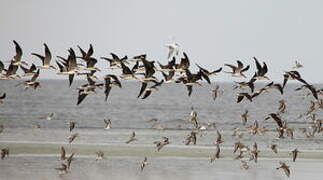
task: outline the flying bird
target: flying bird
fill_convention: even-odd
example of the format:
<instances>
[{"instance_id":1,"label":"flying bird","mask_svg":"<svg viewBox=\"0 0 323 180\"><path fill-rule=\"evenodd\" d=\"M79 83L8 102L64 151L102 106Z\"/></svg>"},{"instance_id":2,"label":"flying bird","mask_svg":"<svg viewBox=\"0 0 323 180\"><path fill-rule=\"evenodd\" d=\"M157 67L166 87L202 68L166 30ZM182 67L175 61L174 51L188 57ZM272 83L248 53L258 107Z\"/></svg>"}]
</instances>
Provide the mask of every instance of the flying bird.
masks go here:
<instances>
[{"instance_id":1,"label":"flying bird","mask_svg":"<svg viewBox=\"0 0 323 180\"><path fill-rule=\"evenodd\" d=\"M289 176L290 178L290 170L289 166L285 163L280 161L279 164L280 162L280 167L275 168L278 170L280 169L284 169L283 170L288 178Z\"/></svg>"},{"instance_id":2,"label":"flying bird","mask_svg":"<svg viewBox=\"0 0 323 180\"><path fill-rule=\"evenodd\" d=\"M220 157L220 150L221 152L220 147L218 143L216 146L217 147L216 152L212 155L211 155L210 159L210 163L212 163L216 160L214 159L219 159Z\"/></svg>"},{"instance_id":3,"label":"flying bird","mask_svg":"<svg viewBox=\"0 0 323 180\"><path fill-rule=\"evenodd\" d=\"M242 124L245 125L246 125L249 115L249 111L248 110L244 110L246 111L242 114L240 116L242 120Z\"/></svg>"},{"instance_id":4,"label":"flying bird","mask_svg":"<svg viewBox=\"0 0 323 180\"><path fill-rule=\"evenodd\" d=\"M148 160L146 156L143 161L141 163L140 167L141 173L148 164Z\"/></svg>"},{"instance_id":5,"label":"flying bird","mask_svg":"<svg viewBox=\"0 0 323 180\"><path fill-rule=\"evenodd\" d=\"M258 161L258 156L260 151L258 150L258 146L256 142L255 142L253 146L253 148L250 153L251 153L251 155L250 160L254 160L255 163L259 162Z\"/></svg>"},{"instance_id":6,"label":"flying bird","mask_svg":"<svg viewBox=\"0 0 323 180\"><path fill-rule=\"evenodd\" d=\"M16 85L17 86L21 85L19 84L24 84L25 88L26 91L27 89L30 88L36 89L41 87L40 82L36 81L39 76L40 72L39 68L35 74L33 74L32 78Z\"/></svg>"},{"instance_id":7,"label":"flying bird","mask_svg":"<svg viewBox=\"0 0 323 180\"><path fill-rule=\"evenodd\" d=\"M13 40L13 42L15 45L16 54L13 58L12 62L15 63L13 64L21 67L21 65L25 65L28 66L28 63L24 61L20 60L22 59L23 52L22 49L18 43L17 41Z\"/></svg>"},{"instance_id":8,"label":"flying bird","mask_svg":"<svg viewBox=\"0 0 323 180\"><path fill-rule=\"evenodd\" d=\"M0 80L11 80L18 79L22 78L17 74L16 75L19 66L17 65L15 65L14 61L11 61L11 62L7 70L6 70L3 68L1 68L7 72L4 74L0 74Z\"/></svg>"},{"instance_id":9,"label":"flying bird","mask_svg":"<svg viewBox=\"0 0 323 180\"><path fill-rule=\"evenodd\" d=\"M218 85L216 85L214 89L211 90L212 94L212 95L213 100L217 100L215 99L224 92L224 90L220 90L220 86Z\"/></svg>"},{"instance_id":10,"label":"flying bird","mask_svg":"<svg viewBox=\"0 0 323 180\"><path fill-rule=\"evenodd\" d=\"M126 141L126 144L128 144L134 141L137 141L136 137L136 133L134 132L133 131L129 139L129 140Z\"/></svg>"},{"instance_id":11,"label":"flying bird","mask_svg":"<svg viewBox=\"0 0 323 180\"><path fill-rule=\"evenodd\" d=\"M158 91L158 87L162 85L164 81L164 80L159 81L161 82L155 82L155 84L149 87L146 86L149 85L145 82L142 83L142 87L141 88L138 96L136 97L138 98L143 94L142 98L140 99L146 99L149 95L150 97L151 92L154 91Z\"/></svg>"},{"instance_id":12,"label":"flying bird","mask_svg":"<svg viewBox=\"0 0 323 180\"><path fill-rule=\"evenodd\" d=\"M278 148L277 144L273 144L271 145L271 149L276 155L278 152L277 146Z\"/></svg>"},{"instance_id":13,"label":"flying bird","mask_svg":"<svg viewBox=\"0 0 323 180\"><path fill-rule=\"evenodd\" d=\"M1 149L0 150L0 154L2 161L5 157L9 157L9 148L3 148Z\"/></svg>"},{"instance_id":14,"label":"flying bird","mask_svg":"<svg viewBox=\"0 0 323 180\"><path fill-rule=\"evenodd\" d=\"M112 124L110 119L106 120L105 118L104 121L105 125L104 129L111 129L111 124Z\"/></svg>"},{"instance_id":15,"label":"flying bird","mask_svg":"<svg viewBox=\"0 0 323 180\"><path fill-rule=\"evenodd\" d=\"M194 131L191 131L186 137L184 141L185 145L190 145L188 144L193 143L195 145L196 145L197 139L196 134L198 133Z\"/></svg>"},{"instance_id":16,"label":"flying bird","mask_svg":"<svg viewBox=\"0 0 323 180\"><path fill-rule=\"evenodd\" d=\"M75 134L71 134L68 138L68 141L70 145L75 139L75 138L79 136L78 133L73 133Z\"/></svg>"},{"instance_id":17,"label":"flying bird","mask_svg":"<svg viewBox=\"0 0 323 180\"><path fill-rule=\"evenodd\" d=\"M195 65L199 68L199 72L200 70L202 77L209 83L207 84L211 84L211 82L209 78L209 76L213 75L217 75L215 74L218 73L222 71L222 67L218 69L211 72L210 72L207 70L203 68L197 64Z\"/></svg>"},{"instance_id":18,"label":"flying bird","mask_svg":"<svg viewBox=\"0 0 323 180\"><path fill-rule=\"evenodd\" d=\"M246 97L251 103L252 101L253 95L251 95L247 93L238 93L237 102L238 103L239 103Z\"/></svg>"},{"instance_id":19,"label":"flying bird","mask_svg":"<svg viewBox=\"0 0 323 180\"><path fill-rule=\"evenodd\" d=\"M244 160L241 160L240 168L243 169L247 170L251 167L248 165L248 162Z\"/></svg>"},{"instance_id":20,"label":"flying bird","mask_svg":"<svg viewBox=\"0 0 323 180\"><path fill-rule=\"evenodd\" d=\"M318 100L318 92L314 86L309 84L304 84L306 85L303 85L295 89L295 91L298 91L303 89L306 88L311 92L314 98Z\"/></svg>"},{"instance_id":21,"label":"flying bird","mask_svg":"<svg viewBox=\"0 0 323 180\"><path fill-rule=\"evenodd\" d=\"M288 80L296 80L304 84L309 84L303 79L302 78L299 72L297 71L288 71L286 72L285 72L283 76L284 78L283 85L282 87L284 88Z\"/></svg>"},{"instance_id":22,"label":"flying bird","mask_svg":"<svg viewBox=\"0 0 323 180\"><path fill-rule=\"evenodd\" d=\"M251 78L247 83L246 81L238 82L234 81L235 85L233 86L233 90L240 88L238 89L244 89L248 87L250 88L251 92L252 93L253 93L255 88L254 83L256 80L256 79Z\"/></svg>"},{"instance_id":23,"label":"flying bird","mask_svg":"<svg viewBox=\"0 0 323 180\"><path fill-rule=\"evenodd\" d=\"M108 97L113 86L118 86L116 87L122 88L122 87L121 83L117 77L118 76L116 76L112 74L107 74L109 75L106 75L104 79L105 81L105 101L107 101Z\"/></svg>"},{"instance_id":24,"label":"flying bird","mask_svg":"<svg viewBox=\"0 0 323 180\"><path fill-rule=\"evenodd\" d=\"M55 69L56 71L56 67L52 66L50 63L50 62L52 58L51 52L50 51L46 43L42 44L45 46L45 56L35 53L33 53L31 54L39 58L42 62L42 66L39 66L40 69Z\"/></svg>"},{"instance_id":25,"label":"flying bird","mask_svg":"<svg viewBox=\"0 0 323 180\"><path fill-rule=\"evenodd\" d=\"M61 145L60 158L61 162L62 161L66 160L66 152L64 147L62 146Z\"/></svg>"},{"instance_id":26,"label":"flying bird","mask_svg":"<svg viewBox=\"0 0 323 180\"><path fill-rule=\"evenodd\" d=\"M22 66L19 67L24 71L24 75L22 76L31 76L35 74L37 69L36 65L34 64L32 64L29 68Z\"/></svg>"},{"instance_id":27,"label":"flying bird","mask_svg":"<svg viewBox=\"0 0 323 180\"><path fill-rule=\"evenodd\" d=\"M249 65L245 67L244 66L242 62L238 60L237 59L237 64L239 65L235 66L230 64L225 64L225 66L227 66L231 68L232 70L232 72L225 72L228 73L232 74L233 77L241 77L248 78L242 73L246 71L250 68L250 65Z\"/></svg>"},{"instance_id":28,"label":"flying bird","mask_svg":"<svg viewBox=\"0 0 323 180\"><path fill-rule=\"evenodd\" d=\"M75 74L80 75L83 73L79 73L80 67L78 67L78 66L75 53L73 49L71 48L68 50L69 54L67 59L66 59L60 56L56 56L60 59L60 61L56 61L56 65L57 64L59 68L59 73L58 71L57 75L68 75L69 82L69 86L71 86L72 85ZM87 74L89 73L84 73Z\"/></svg>"},{"instance_id":29,"label":"flying bird","mask_svg":"<svg viewBox=\"0 0 323 180\"><path fill-rule=\"evenodd\" d=\"M295 149L292 151L291 150L293 157L293 162L295 162L299 152L299 150L297 148Z\"/></svg>"},{"instance_id":30,"label":"flying bird","mask_svg":"<svg viewBox=\"0 0 323 180\"><path fill-rule=\"evenodd\" d=\"M61 166L57 168L55 168L58 172L59 176L61 176L68 173L67 166L66 164L62 163L61 162Z\"/></svg>"},{"instance_id":31,"label":"flying bird","mask_svg":"<svg viewBox=\"0 0 323 180\"><path fill-rule=\"evenodd\" d=\"M253 57L253 58L255 61L257 69L257 73L256 71L253 77L253 79L262 80L264 79L269 80L269 78L265 75L268 71L268 70L267 66L265 62L263 62L263 66L261 66L256 57Z\"/></svg>"},{"instance_id":32,"label":"flying bird","mask_svg":"<svg viewBox=\"0 0 323 180\"><path fill-rule=\"evenodd\" d=\"M166 46L168 49L169 50L167 58L170 59L175 56L178 56L179 52L179 46L180 48L179 44L175 43L169 43L171 44L166 44Z\"/></svg>"},{"instance_id":33,"label":"flying bird","mask_svg":"<svg viewBox=\"0 0 323 180\"><path fill-rule=\"evenodd\" d=\"M154 144L156 144L157 151L159 152L165 145L170 144L169 139L166 137L162 137L162 140L158 141L155 141Z\"/></svg>"},{"instance_id":34,"label":"flying bird","mask_svg":"<svg viewBox=\"0 0 323 180\"><path fill-rule=\"evenodd\" d=\"M301 65L299 61L295 61L295 66L292 68L295 69L303 68L303 67L302 63Z\"/></svg>"},{"instance_id":35,"label":"flying bird","mask_svg":"<svg viewBox=\"0 0 323 180\"><path fill-rule=\"evenodd\" d=\"M222 134L217 130L217 137L215 141L214 142L215 146L216 145L220 144L224 142L222 138Z\"/></svg>"},{"instance_id":36,"label":"flying bird","mask_svg":"<svg viewBox=\"0 0 323 180\"><path fill-rule=\"evenodd\" d=\"M282 100L279 101L279 106L278 110L279 112L277 113L285 113L286 109L286 101L282 99Z\"/></svg>"},{"instance_id":37,"label":"flying bird","mask_svg":"<svg viewBox=\"0 0 323 180\"><path fill-rule=\"evenodd\" d=\"M98 151L96 152L97 158L96 156L96 161L104 159L104 152L100 151Z\"/></svg>"},{"instance_id":38,"label":"flying bird","mask_svg":"<svg viewBox=\"0 0 323 180\"><path fill-rule=\"evenodd\" d=\"M70 121L69 124L69 130L70 132L75 128L76 122L74 121Z\"/></svg>"}]
</instances>

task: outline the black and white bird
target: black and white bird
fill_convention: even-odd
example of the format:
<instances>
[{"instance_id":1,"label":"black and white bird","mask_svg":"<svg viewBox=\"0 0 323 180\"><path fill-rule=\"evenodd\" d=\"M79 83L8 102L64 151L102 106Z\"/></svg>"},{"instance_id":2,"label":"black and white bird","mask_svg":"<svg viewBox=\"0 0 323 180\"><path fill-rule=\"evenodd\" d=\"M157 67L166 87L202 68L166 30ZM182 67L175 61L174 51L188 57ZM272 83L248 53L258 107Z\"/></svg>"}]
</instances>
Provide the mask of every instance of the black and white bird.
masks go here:
<instances>
[{"instance_id":1,"label":"black and white bird","mask_svg":"<svg viewBox=\"0 0 323 180\"><path fill-rule=\"evenodd\" d=\"M113 86L118 86L116 87L122 88L121 82L119 80L116 75L111 74L107 74L109 75L106 75L104 79L105 81L105 101L107 101L108 97Z\"/></svg>"},{"instance_id":2,"label":"black and white bird","mask_svg":"<svg viewBox=\"0 0 323 180\"><path fill-rule=\"evenodd\" d=\"M55 67L50 64L52 57L50 50L47 45L46 43L43 44L45 48L45 54L44 56L36 53L33 53L31 54L39 58L42 62L42 66L40 66L37 68L44 69L55 69L56 71L56 67Z\"/></svg>"},{"instance_id":3,"label":"black and white bird","mask_svg":"<svg viewBox=\"0 0 323 180\"><path fill-rule=\"evenodd\" d=\"M238 66L237 64L237 66L229 64L225 64L225 66L227 66L231 68L232 70L232 72L225 72L228 73L232 74L233 77L242 77L247 78L243 73L249 69L250 67L250 65L249 65L245 67L244 66L242 62L238 60L237 61Z\"/></svg>"},{"instance_id":4,"label":"black and white bird","mask_svg":"<svg viewBox=\"0 0 323 180\"><path fill-rule=\"evenodd\" d=\"M261 66L256 57L253 57L253 58L255 61L257 69L257 73L256 71L253 77L253 79L262 80L271 80L265 75L268 71L268 68L265 62L263 62L263 66Z\"/></svg>"}]
</instances>

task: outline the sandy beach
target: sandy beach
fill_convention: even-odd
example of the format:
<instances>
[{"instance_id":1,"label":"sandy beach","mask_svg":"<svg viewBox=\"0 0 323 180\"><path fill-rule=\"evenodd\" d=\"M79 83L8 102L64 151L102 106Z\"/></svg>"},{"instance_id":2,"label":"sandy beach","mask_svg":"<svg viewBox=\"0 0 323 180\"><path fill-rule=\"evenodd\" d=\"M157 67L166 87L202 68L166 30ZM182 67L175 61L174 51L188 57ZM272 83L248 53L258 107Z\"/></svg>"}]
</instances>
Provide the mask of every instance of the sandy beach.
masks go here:
<instances>
[{"instance_id":1,"label":"sandy beach","mask_svg":"<svg viewBox=\"0 0 323 180\"><path fill-rule=\"evenodd\" d=\"M132 130L110 130L84 129L77 129L80 136L72 145L68 144L66 138L70 133L65 129L60 129L56 130L50 129L7 128L0 137L0 144L1 148L10 147L10 156L1 161L0 166L0 179L13 180L24 179L29 180L76 179L84 180L89 179L151 179L155 180L164 179L196 179L200 178L205 179L243 179L247 180L266 179L286 179L284 171L274 169L279 166L279 161L287 162L291 169L291 175L290 179L303 179L309 176L314 180L319 179L323 176L321 169L323 162L323 151L318 149L312 150L306 145L302 145L302 138L293 140L300 145L298 147L301 152L296 162L292 162L290 151L288 148L280 148L278 154L274 154L265 143L259 143L259 147L260 151L258 163L249 162L250 169L246 170L240 168L240 160L233 159L238 155L233 153L232 144L234 141L229 133L223 132L226 141L221 149L221 158L210 164L210 155L215 152L215 147L211 145L212 139L206 137L215 137L215 131L205 131L209 136L203 136L199 138L200 142L196 145L185 146L182 142L182 136L190 131L178 131L136 130L139 140L131 144L124 143ZM64 146L67 154L75 153L74 159L70 173L63 176L59 176L55 168L60 166L59 155L61 146ZM160 152L157 152L152 142L165 134L170 134L172 139L172 143L163 148ZM140 163L146 155L148 158L148 166L140 173ZM264 137L260 136L256 136L250 139L249 137L241 141L251 145L253 141ZM97 161L95 153L100 150L105 153L105 159Z\"/></svg>"},{"instance_id":2,"label":"sandy beach","mask_svg":"<svg viewBox=\"0 0 323 180\"><path fill-rule=\"evenodd\" d=\"M269 180L273 179L278 180L287 179L283 171L274 169L280 160L287 161L291 169L291 177L288 179L301 180L311 177L310 180L321 180L323 173L321 169L323 162L322 160L308 159L300 159L293 164L289 159L274 159L260 158L258 164L250 163L250 169L246 170L240 168L240 162L227 158L217 160L212 164L210 164L208 158L158 157L148 157L149 165L145 168L143 172L140 172L140 162L144 157L115 156L107 157L104 160L96 161L94 156L76 156L73 166L70 173L60 177L54 168L59 166L58 156L52 155L13 155L9 158L4 160L0 163L0 179L9 180L16 180L20 179L31 180L45 180L68 179L75 179L86 180L91 179L95 180L106 179L117 179L115 180L129 179L133 180L140 179L151 179L155 180L168 179L206 179L219 180L226 179L231 180L235 179L246 180L256 180L260 179Z\"/></svg>"}]
</instances>

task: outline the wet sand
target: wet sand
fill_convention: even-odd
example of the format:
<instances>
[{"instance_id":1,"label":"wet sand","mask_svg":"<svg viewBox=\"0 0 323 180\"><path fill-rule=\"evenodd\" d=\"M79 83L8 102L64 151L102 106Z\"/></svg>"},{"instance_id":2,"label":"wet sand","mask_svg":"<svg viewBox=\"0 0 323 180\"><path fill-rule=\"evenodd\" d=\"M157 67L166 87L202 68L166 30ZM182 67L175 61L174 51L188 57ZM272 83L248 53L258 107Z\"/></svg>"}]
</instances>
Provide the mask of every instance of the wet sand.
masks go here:
<instances>
[{"instance_id":1,"label":"wet sand","mask_svg":"<svg viewBox=\"0 0 323 180\"><path fill-rule=\"evenodd\" d=\"M112 179L118 180L127 179L135 180L144 179L156 180L167 179L204 179L221 180L225 179L230 180L236 179L243 180L277 180L288 179L285 175L283 171L274 169L279 166L278 162L281 160L287 161L291 168L291 176L289 179L298 180L308 179L315 180L321 180L323 175L321 168L323 165L323 161L317 160L301 159L294 163L286 159L266 159L261 158L257 164L250 162L250 169L246 170L240 168L240 161L226 158L217 160L211 165L207 158L194 158L162 157L148 157L148 166L141 173L139 167L143 157L129 157L125 156L121 157L107 157L104 160L96 161L94 156L76 156L69 174L60 177L54 168L59 166L58 158L53 156L21 155L15 155L0 162L0 179L9 180L45 180L68 179L88 180Z\"/></svg>"},{"instance_id":2,"label":"wet sand","mask_svg":"<svg viewBox=\"0 0 323 180\"><path fill-rule=\"evenodd\" d=\"M221 157L213 163L209 163L209 156L215 152L215 148L212 144L216 135L215 131L205 131L203 136L199 136L197 145L184 146L182 138L191 131L185 130L167 130L163 131L153 130L135 129L139 140L131 144L124 144L134 129L119 130L87 129L78 128L76 132L81 135L71 145L67 143L67 136L71 134L65 129L51 129L7 128L0 136L0 148L9 147L11 155L0 162L0 180L40 180L63 179L93 180L108 179L150 179L154 180L165 179L209 179L216 180L229 179L243 179L248 180L265 179L287 179L283 171L275 170L279 165L279 161L285 161L291 168L291 179L301 180L307 178L321 180L323 176L323 152L318 142L323 138L319 135L313 139L305 139L300 135L296 134L294 140L287 139L268 141L276 135L270 132L264 136L247 136L239 141L251 146L255 141L259 144L260 158L257 164L250 162L250 170L240 170L240 160L234 160L233 145L237 140L231 136L231 131L223 131L223 137L225 141L221 146ZM60 166L59 155L61 146L65 147L67 154L74 152L75 156L70 173L60 177L55 169ZM152 142L160 139L163 135L170 137L171 144L164 147L161 151L157 152ZM290 151L297 147L301 152L296 162L292 162ZM147 155L149 164L141 174L139 169L140 163ZM100 161L96 161L95 151L104 151L106 159ZM273 153L268 146L273 142L279 145L278 154Z\"/></svg>"}]
</instances>

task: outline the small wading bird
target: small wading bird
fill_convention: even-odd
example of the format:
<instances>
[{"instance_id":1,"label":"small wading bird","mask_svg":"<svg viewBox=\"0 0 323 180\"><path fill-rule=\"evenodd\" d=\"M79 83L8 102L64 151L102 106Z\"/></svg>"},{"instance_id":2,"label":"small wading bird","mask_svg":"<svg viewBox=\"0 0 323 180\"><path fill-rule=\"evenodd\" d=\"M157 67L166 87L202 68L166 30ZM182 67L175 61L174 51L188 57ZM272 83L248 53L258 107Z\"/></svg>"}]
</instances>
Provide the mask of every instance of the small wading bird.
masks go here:
<instances>
[{"instance_id":1,"label":"small wading bird","mask_svg":"<svg viewBox=\"0 0 323 180\"><path fill-rule=\"evenodd\" d=\"M62 161L66 160L66 152L64 147L62 146L61 145L60 158L61 162Z\"/></svg>"},{"instance_id":2,"label":"small wading bird","mask_svg":"<svg viewBox=\"0 0 323 180\"><path fill-rule=\"evenodd\" d=\"M295 162L299 152L297 148L295 149L292 151L291 151L293 158L293 162Z\"/></svg>"},{"instance_id":3,"label":"small wading bird","mask_svg":"<svg viewBox=\"0 0 323 180\"><path fill-rule=\"evenodd\" d=\"M57 168L55 168L57 171L59 175L60 176L64 175L68 173L67 166L66 164L62 163L61 162L61 166Z\"/></svg>"},{"instance_id":4,"label":"small wading bird","mask_svg":"<svg viewBox=\"0 0 323 180\"><path fill-rule=\"evenodd\" d=\"M54 115L54 113L51 113L43 117L38 118L40 119L45 120L49 120L48 121L53 119Z\"/></svg>"},{"instance_id":5,"label":"small wading bird","mask_svg":"<svg viewBox=\"0 0 323 180\"><path fill-rule=\"evenodd\" d=\"M250 151L251 155L250 159L248 160L252 161L250 160L254 160L255 163L259 162L258 161L258 156L260 151L258 150L258 146L256 142L255 142L253 146L253 149Z\"/></svg>"},{"instance_id":6,"label":"small wading bird","mask_svg":"<svg viewBox=\"0 0 323 180\"><path fill-rule=\"evenodd\" d=\"M5 97L6 99L6 93L3 93L1 97L0 95L0 104L3 104L4 102Z\"/></svg>"},{"instance_id":7,"label":"small wading bird","mask_svg":"<svg viewBox=\"0 0 323 180\"><path fill-rule=\"evenodd\" d=\"M144 169L148 164L148 161L146 156L143 161L141 163L140 167L141 173Z\"/></svg>"},{"instance_id":8,"label":"small wading bird","mask_svg":"<svg viewBox=\"0 0 323 180\"><path fill-rule=\"evenodd\" d=\"M217 145L222 143L225 141L223 141L221 133L217 130L217 137L213 144Z\"/></svg>"},{"instance_id":9,"label":"small wading bird","mask_svg":"<svg viewBox=\"0 0 323 180\"><path fill-rule=\"evenodd\" d=\"M169 139L166 137L162 137L162 140L158 141L155 141L154 144L156 144L157 151L159 152L165 145L170 144Z\"/></svg>"},{"instance_id":10,"label":"small wading bird","mask_svg":"<svg viewBox=\"0 0 323 180\"><path fill-rule=\"evenodd\" d=\"M106 130L111 129L111 124L112 124L110 119L106 120L105 118L104 121L105 125L104 129L108 129Z\"/></svg>"},{"instance_id":11,"label":"small wading bird","mask_svg":"<svg viewBox=\"0 0 323 180\"><path fill-rule=\"evenodd\" d=\"M248 110L244 110L246 111L242 114L240 116L242 120L242 124L245 125L246 125L249 115L249 111Z\"/></svg>"},{"instance_id":12,"label":"small wading bird","mask_svg":"<svg viewBox=\"0 0 323 180\"><path fill-rule=\"evenodd\" d=\"M239 153L238 156L234 159L241 159L245 156L243 154L249 151L250 150L249 147L239 141L234 144L234 148L233 153L236 153L239 149Z\"/></svg>"},{"instance_id":13,"label":"small wading bird","mask_svg":"<svg viewBox=\"0 0 323 180\"><path fill-rule=\"evenodd\" d=\"M280 162L280 167L275 168L278 169L276 170L282 169L285 173L287 177L290 177L290 170L289 166L285 163L280 161L279 164Z\"/></svg>"},{"instance_id":14,"label":"small wading bird","mask_svg":"<svg viewBox=\"0 0 323 180\"><path fill-rule=\"evenodd\" d=\"M0 150L0 154L2 161L5 157L9 157L9 148L3 148Z\"/></svg>"},{"instance_id":15,"label":"small wading bird","mask_svg":"<svg viewBox=\"0 0 323 180\"><path fill-rule=\"evenodd\" d=\"M224 90L220 90L220 86L218 85L216 85L214 89L211 90L212 94L213 101L214 100L216 100L218 96L223 94Z\"/></svg>"},{"instance_id":16,"label":"small wading bird","mask_svg":"<svg viewBox=\"0 0 323 180\"><path fill-rule=\"evenodd\" d=\"M241 160L240 168L246 170L247 170L251 167L248 165L248 162L244 160Z\"/></svg>"},{"instance_id":17,"label":"small wading bird","mask_svg":"<svg viewBox=\"0 0 323 180\"><path fill-rule=\"evenodd\" d=\"M278 114L285 113L286 109L286 101L284 100L280 100L279 103Z\"/></svg>"},{"instance_id":18,"label":"small wading bird","mask_svg":"<svg viewBox=\"0 0 323 180\"><path fill-rule=\"evenodd\" d=\"M197 137L196 136L197 132L193 131L191 131L186 137L184 141L185 145L190 145L188 144L193 143L195 145L196 145Z\"/></svg>"},{"instance_id":19,"label":"small wading bird","mask_svg":"<svg viewBox=\"0 0 323 180\"><path fill-rule=\"evenodd\" d=\"M75 139L75 138L79 136L79 134L77 133L75 133L71 135L68 137L68 141L70 145Z\"/></svg>"},{"instance_id":20,"label":"small wading bird","mask_svg":"<svg viewBox=\"0 0 323 180\"><path fill-rule=\"evenodd\" d=\"M210 163L212 163L216 160L214 159L219 159L220 157L220 150L221 152L220 147L218 143L216 146L217 147L216 152L212 155L210 157Z\"/></svg>"},{"instance_id":21,"label":"small wading bird","mask_svg":"<svg viewBox=\"0 0 323 180\"><path fill-rule=\"evenodd\" d=\"M74 158L75 153L73 153L66 159L67 165L67 169L70 169L71 163L74 159L73 156Z\"/></svg>"},{"instance_id":22,"label":"small wading bird","mask_svg":"<svg viewBox=\"0 0 323 180\"><path fill-rule=\"evenodd\" d=\"M70 132L75 128L76 122L74 121L70 121L69 124L69 130Z\"/></svg>"},{"instance_id":23,"label":"small wading bird","mask_svg":"<svg viewBox=\"0 0 323 180\"><path fill-rule=\"evenodd\" d=\"M96 156L96 161L104 159L104 153L102 151L98 151L96 152L97 158Z\"/></svg>"},{"instance_id":24,"label":"small wading bird","mask_svg":"<svg viewBox=\"0 0 323 180\"><path fill-rule=\"evenodd\" d=\"M269 130L264 126L265 127L260 127L258 122L256 119L253 124L253 125L248 126L247 129L248 129L250 134L253 135L260 134L262 135L267 131Z\"/></svg>"},{"instance_id":25,"label":"small wading bird","mask_svg":"<svg viewBox=\"0 0 323 180\"><path fill-rule=\"evenodd\" d=\"M277 146L278 148L277 144L273 144L271 145L271 149L276 155L278 152Z\"/></svg>"},{"instance_id":26,"label":"small wading bird","mask_svg":"<svg viewBox=\"0 0 323 180\"><path fill-rule=\"evenodd\" d=\"M128 144L134 141L137 141L136 137L136 133L134 132L133 131L128 141L126 141L126 144Z\"/></svg>"}]
</instances>

